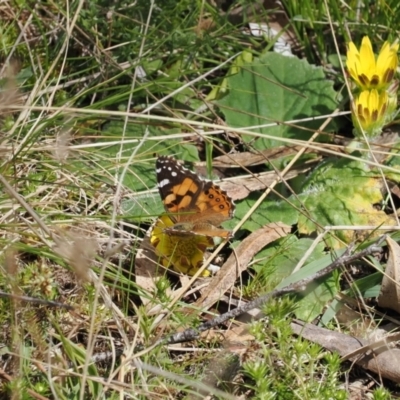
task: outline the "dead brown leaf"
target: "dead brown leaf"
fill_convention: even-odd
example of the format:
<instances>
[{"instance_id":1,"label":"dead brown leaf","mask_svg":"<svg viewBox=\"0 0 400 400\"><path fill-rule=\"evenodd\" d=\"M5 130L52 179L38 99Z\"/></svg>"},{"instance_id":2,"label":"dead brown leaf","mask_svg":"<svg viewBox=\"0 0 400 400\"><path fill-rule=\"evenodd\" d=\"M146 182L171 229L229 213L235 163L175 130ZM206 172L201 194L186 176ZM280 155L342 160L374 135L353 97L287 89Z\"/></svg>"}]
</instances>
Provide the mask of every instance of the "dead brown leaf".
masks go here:
<instances>
[{"instance_id":1,"label":"dead brown leaf","mask_svg":"<svg viewBox=\"0 0 400 400\"><path fill-rule=\"evenodd\" d=\"M380 375L382 378L386 378L396 382L400 382L400 364L398 360L400 356L400 349L392 347L391 343L399 340L399 333L391 334L387 335L384 339L376 341L372 341L350 336L339 332L331 331L327 329L299 321L295 321L291 325L293 332L306 339L319 344L329 350L337 352L345 359L351 360L362 367Z\"/></svg>"},{"instance_id":2,"label":"dead brown leaf","mask_svg":"<svg viewBox=\"0 0 400 400\"><path fill-rule=\"evenodd\" d=\"M229 196L234 200L238 200L246 198L252 192L259 190L263 190L270 186L273 182L277 180L278 176L275 171L270 171L261 175L256 174L252 177L246 176L248 177L239 178L231 181L227 181L227 180L219 182L219 186L228 193ZM313 166L308 166L310 167L294 168L285 175L285 180L289 180L299 175L300 174L308 172Z\"/></svg>"},{"instance_id":3,"label":"dead brown leaf","mask_svg":"<svg viewBox=\"0 0 400 400\"><path fill-rule=\"evenodd\" d=\"M400 246L394 240L389 237L386 239L389 251L389 256L385 273L382 280L381 289L377 300L380 307L387 308L400 312Z\"/></svg>"},{"instance_id":4,"label":"dead brown leaf","mask_svg":"<svg viewBox=\"0 0 400 400\"><path fill-rule=\"evenodd\" d=\"M258 165L267 163L272 160L297 154L302 148L301 146L280 146L278 147L257 152L258 153L248 152L232 153L232 154L215 157L213 161L213 167L218 168L236 167L239 166L245 167ZM311 149L307 149L306 152L315 152L315 150Z\"/></svg>"},{"instance_id":5,"label":"dead brown leaf","mask_svg":"<svg viewBox=\"0 0 400 400\"><path fill-rule=\"evenodd\" d=\"M249 325L247 324L242 324L238 326L234 325L232 325L224 334L224 338L226 342L233 343L239 343L243 344L246 342L250 342L254 340L255 340L255 338L249 331Z\"/></svg>"}]
</instances>

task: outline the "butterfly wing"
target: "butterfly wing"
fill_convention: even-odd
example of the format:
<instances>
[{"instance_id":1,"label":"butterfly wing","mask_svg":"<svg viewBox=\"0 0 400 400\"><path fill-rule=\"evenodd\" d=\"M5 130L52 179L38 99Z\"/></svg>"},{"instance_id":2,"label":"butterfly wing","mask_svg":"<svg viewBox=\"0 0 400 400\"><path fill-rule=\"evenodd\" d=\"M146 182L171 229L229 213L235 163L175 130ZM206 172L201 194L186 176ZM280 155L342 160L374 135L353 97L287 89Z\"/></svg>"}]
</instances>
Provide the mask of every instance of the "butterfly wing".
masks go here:
<instances>
[{"instance_id":1,"label":"butterfly wing","mask_svg":"<svg viewBox=\"0 0 400 400\"><path fill-rule=\"evenodd\" d=\"M175 159L166 156L162 156L157 159L156 166L157 179L158 183L158 188L166 211L171 214L172 219L176 222L180 222L189 221L195 217L195 214L199 212L196 207L196 200L202 191L204 183L196 174L180 165Z\"/></svg>"},{"instance_id":2,"label":"butterfly wing","mask_svg":"<svg viewBox=\"0 0 400 400\"><path fill-rule=\"evenodd\" d=\"M156 168L159 192L164 204L166 210L177 225L181 229L181 233L191 231L198 234L208 234L211 236L220 236L225 237L229 231L221 230L215 227L224 221L232 217L234 210L234 205L228 194L212 182L201 179L193 172L185 168L174 159L166 156L162 156L157 159Z\"/></svg>"}]
</instances>

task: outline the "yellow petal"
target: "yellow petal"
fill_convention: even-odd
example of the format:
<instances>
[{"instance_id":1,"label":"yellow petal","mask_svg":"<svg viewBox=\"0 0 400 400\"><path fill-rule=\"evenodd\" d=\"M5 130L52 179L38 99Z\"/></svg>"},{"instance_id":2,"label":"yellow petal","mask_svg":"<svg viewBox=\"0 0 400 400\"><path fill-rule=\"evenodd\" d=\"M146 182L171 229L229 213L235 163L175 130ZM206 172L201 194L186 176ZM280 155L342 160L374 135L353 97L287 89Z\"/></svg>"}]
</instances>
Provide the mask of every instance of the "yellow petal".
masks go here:
<instances>
[{"instance_id":1,"label":"yellow petal","mask_svg":"<svg viewBox=\"0 0 400 400\"><path fill-rule=\"evenodd\" d=\"M371 90L370 93L368 101L368 107L371 112L378 109L379 107L379 96L377 90Z\"/></svg>"},{"instance_id":2,"label":"yellow petal","mask_svg":"<svg viewBox=\"0 0 400 400\"><path fill-rule=\"evenodd\" d=\"M349 42L348 47L346 65L349 71L349 72L353 79L358 80L358 73L360 61L358 49L356 47L353 42Z\"/></svg>"},{"instance_id":3,"label":"yellow petal","mask_svg":"<svg viewBox=\"0 0 400 400\"><path fill-rule=\"evenodd\" d=\"M362 40L362 42L360 50L360 60L362 71L359 71L369 77L373 75L375 73L376 65L375 57L370 40L368 36L364 36Z\"/></svg>"},{"instance_id":4,"label":"yellow petal","mask_svg":"<svg viewBox=\"0 0 400 400\"><path fill-rule=\"evenodd\" d=\"M389 42L385 42L378 56L377 63L377 70L382 78L383 83L387 84L391 81L397 68L398 62L397 49L398 51L398 44L389 45Z\"/></svg>"}]
</instances>

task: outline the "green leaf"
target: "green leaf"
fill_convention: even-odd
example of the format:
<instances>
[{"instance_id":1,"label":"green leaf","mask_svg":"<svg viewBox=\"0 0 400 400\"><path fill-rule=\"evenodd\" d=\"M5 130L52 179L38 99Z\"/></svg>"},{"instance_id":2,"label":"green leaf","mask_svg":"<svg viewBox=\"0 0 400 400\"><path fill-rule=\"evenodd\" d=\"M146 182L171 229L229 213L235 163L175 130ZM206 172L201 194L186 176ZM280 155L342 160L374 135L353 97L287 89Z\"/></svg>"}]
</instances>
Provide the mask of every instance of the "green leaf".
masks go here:
<instances>
[{"instance_id":1,"label":"green leaf","mask_svg":"<svg viewBox=\"0 0 400 400\"><path fill-rule=\"evenodd\" d=\"M295 57L286 57L276 53L269 52L249 62L241 61L241 67L232 68L227 78L229 91L225 97L215 102L221 109L229 126L242 128L319 116L333 112L337 104L335 99L336 93L333 89L332 83L325 76L322 68L310 65L304 60L300 60ZM311 135L313 131L319 128L321 124L320 120L304 122L296 122L296 124L281 124L271 127L254 128L253 132L276 137L294 138L307 140ZM262 150L280 145L279 141L267 137L256 139L243 136L244 141L251 141L255 148ZM333 129L333 123L326 130Z\"/></svg>"},{"instance_id":2,"label":"green leaf","mask_svg":"<svg viewBox=\"0 0 400 400\"><path fill-rule=\"evenodd\" d=\"M297 317L305 320L306 321L311 321L320 314L329 301L333 299L336 294L341 289L337 278L339 273L335 273L323 278L315 281L313 284L308 286L306 291L299 295L298 307L295 313ZM322 252L319 252L320 257L318 259L318 253L314 252L316 255L315 260L308 263L299 270L282 281L276 288L282 288L296 282L309 277L329 265L333 260L332 254L322 255ZM345 248L335 253L336 258L341 256L345 252Z\"/></svg>"},{"instance_id":3,"label":"green leaf","mask_svg":"<svg viewBox=\"0 0 400 400\"><path fill-rule=\"evenodd\" d=\"M298 218L298 211L291 205L284 201L277 201L266 199L254 212L248 220L244 224L242 228L252 232L272 222L281 222L291 226L296 223ZM235 218L227 223L232 227L234 227L236 223L244 217L257 200L257 196L253 194L236 205Z\"/></svg>"},{"instance_id":4,"label":"green leaf","mask_svg":"<svg viewBox=\"0 0 400 400\"><path fill-rule=\"evenodd\" d=\"M275 287L280 288L305 278L307 278L332 262L332 257L325 254L323 244L319 243L310 255L306 264L298 271L291 276L292 272L298 263L314 242L310 239L299 239L294 235L290 235L286 237L276 241L265 249L258 253L257 257L260 261L255 263L254 268L258 273L257 278L265 282L265 287L268 291ZM310 321L320 314L325 306L334 297L339 287L335 275L331 275L319 280L308 286L306 291L298 295L298 300L295 315L305 321Z\"/></svg>"},{"instance_id":5,"label":"green leaf","mask_svg":"<svg viewBox=\"0 0 400 400\"><path fill-rule=\"evenodd\" d=\"M145 193L136 195L132 198L123 199L121 203L121 212L124 217L133 220L137 221L150 220L164 212L164 208L160 198L158 191L157 193Z\"/></svg>"},{"instance_id":6,"label":"green leaf","mask_svg":"<svg viewBox=\"0 0 400 400\"><path fill-rule=\"evenodd\" d=\"M69 339L61 334L58 338L63 345L63 350L71 361L75 370L77 371L81 371L87 357L86 350ZM95 398L100 395L102 389L102 385L94 380L88 379L87 381L88 391L91 398ZM96 367L93 363L89 363L88 368L88 375L94 377L98 377L99 375ZM78 386L80 385L81 381L77 378L70 378L75 381Z\"/></svg>"},{"instance_id":7,"label":"green leaf","mask_svg":"<svg viewBox=\"0 0 400 400\"><path fill-rule=\"evenodd\" d=\"M357 298L361 295L364 299L369 298L377 298L380 292L383 273L383 268L379 261L372 256L368 256L368 260L377 270L377 272L369 274L355 281L351 284L350 288L344 291L345 295ZM320 323L326 325L334 318L336 314L344 304L343 300L334 299L326 309L321 318ZM373 241L365 241L358 247L356 251L364 249L371 245Z\"/></svg>"},{"instance_id":8,"label":"green leaf","mask_svg":"<svg viewBox=\"0 0 400 400\"><path fill-rule=\"evenodd\" d=\"M212 90L208 95L206 101L213 101L220 98L228 92L229 84L229 76L239 73L242 66L252 62L253 60L253 55L250 51L244 50L233 62L231 66L227 77L223 79L221 83L217 86L212 89Z\"/></svg>"},{"instance_id":9,"label":"green leaf","mask_svg":"<svg viewBox=\"0 0 400 400\"><path fill-rule=\"evenodd\" d=\"M316 273L327 266L331 263L337 258L341 256L345 251L346 249L336 250L334 259L331 254L324 255L311 262L306 264L302 268L286 278L277 286L278 289L289 285L295 283L308 277Z\"/></svg>"},{"instance_id":10,"label":"green leaf","mask_svg":"<svg viewBox=\"0 0 400 400\"><path fill-rule=\"evenodd\" d=\"M336 160L331 159L320 166L309 178L303 188L303 193L297 197L292 198L293 203L297 203L298 207L304 207L305 212L299 215L298 225L300 233L309 234L320 231L323 226L345 225L349 226L370 225L378 227L382 224L391 226L395 223L382 210L376 209L373 205L382 201L381 186L381 180L377 173L369 170L364 162L351 161L346 159ZM338 238L349 244L354 239L354 232L350 230L339 230L335 232ZM329 245L336 248L341 246L340 242L332 237L327 238ZM300 199L300 204L296 202Z\"/></svg>"},{"instance_id":11,"label":"green leaf","mask_svg":"<svg viewBox=\"0 0 400 400\"><path fill-rule=\"evenodd\" d=\"M277 240L271 244L265 249L261 251L257 254L257 259L262 260L255 263L253 267L255 271L259 274L259 278L264 280L269 287L274 287L285 278L289 276L300 260L313 243L312 239L299 239L294 235L289 235L281 239ZM320 258L324 255L323 251L324 247L323 244L318 244L307 261L310 262Z\"/></svg>"},{"instance_id":12,"label":"green leaf","mask_svg":"<svg viewBox=\"0 0 400 400\"><path fill-rule=\"evenodd\" d=\"M339 289L338 278L337 280L338 273L336 272L322 279L318 279L303 292L297 296L299 299L295 313L296 317L301 320L310 322L320 315L326 306L334 297L338 293Z\"/></svg>"}]
</instances>

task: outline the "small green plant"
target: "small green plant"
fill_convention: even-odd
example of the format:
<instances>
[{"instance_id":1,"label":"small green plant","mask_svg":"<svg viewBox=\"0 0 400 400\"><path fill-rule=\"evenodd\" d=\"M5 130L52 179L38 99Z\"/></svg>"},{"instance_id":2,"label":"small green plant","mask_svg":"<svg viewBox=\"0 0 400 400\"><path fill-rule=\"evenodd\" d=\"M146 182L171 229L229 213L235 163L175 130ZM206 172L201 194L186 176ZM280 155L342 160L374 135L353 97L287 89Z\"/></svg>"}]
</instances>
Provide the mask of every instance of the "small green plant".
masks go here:
<instances>
[{"instance_id":1,"label":"small green plant","mask_svg":"<svg viewBox=\"0 0 400 400\"><path fill-rule=\"evenodd\" d=\"M258 350L253 352L252 359L244 363L243 368L245 374L250 380L248 386L252 388L256 399L291 399L295 398L310 399L328 399L332 398L345 400L347 396L346 391L340 388L340 364L338 356L326 352L319 346L302 339L294 337L290 327L290 316L295 308L294 300L283 299L279 301L272 301L264 309L268 319L253 324L252 331L256 338L259 346Z\"/></svg>"},{"instance_id":2,"label":"small green plant","mask_svg":"<svg viewBox=\"0 0 400 400\"><path fill-rule=\"evenodd\" d=\"M372 395L372 399L375 400L389 400L393 398L390 393L389 391L382 387L373 391Z\"/></svg>"}]
</instances>

